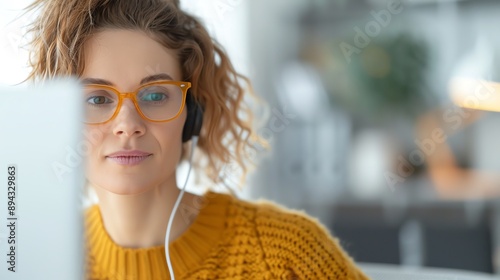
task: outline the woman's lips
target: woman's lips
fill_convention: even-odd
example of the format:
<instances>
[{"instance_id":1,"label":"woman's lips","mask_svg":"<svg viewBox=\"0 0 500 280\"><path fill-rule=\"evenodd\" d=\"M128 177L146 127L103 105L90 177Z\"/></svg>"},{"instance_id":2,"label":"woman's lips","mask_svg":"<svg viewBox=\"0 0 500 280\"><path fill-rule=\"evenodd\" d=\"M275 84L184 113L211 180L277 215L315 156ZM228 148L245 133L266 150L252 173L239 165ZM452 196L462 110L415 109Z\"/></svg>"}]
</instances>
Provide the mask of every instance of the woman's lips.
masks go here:
<instances>
[{"instance_id":1,"label":"woman's lips","mask_svg":"<svg viewBox=\"0 0 500 280\"><path fill-rule=\"evenodd\" d=\"M116 163L122 165L128 165L126 166L136 165L140 164L142 162L152 155L152 154L143 151L137 150L121 150L108 155L106 158L111 160Z\"/></svg>"},{"instance_id":2,"label":"woman's lips","mask_svg":"<svg viewBox=\"0 0 500 280\"><path fill-rule=\"evenodd\" d=\"M107 158L118 164L123 165L137 165L139 164L151 156L152 155L145 155L143 156L113 156L109 157L109 155Z\"/></svg>"}]
</instances>

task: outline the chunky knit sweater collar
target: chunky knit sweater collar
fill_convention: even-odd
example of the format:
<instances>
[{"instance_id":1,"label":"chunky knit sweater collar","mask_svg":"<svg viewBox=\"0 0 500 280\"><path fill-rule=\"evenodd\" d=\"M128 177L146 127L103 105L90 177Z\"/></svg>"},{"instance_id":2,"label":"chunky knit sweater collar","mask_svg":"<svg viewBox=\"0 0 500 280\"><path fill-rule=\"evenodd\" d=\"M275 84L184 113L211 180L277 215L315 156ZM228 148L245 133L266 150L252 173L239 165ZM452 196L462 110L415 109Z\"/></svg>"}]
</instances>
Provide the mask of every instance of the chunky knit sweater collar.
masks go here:
<instances>
[{"instance_id":1,"label":"chunky knit sweater collar","mask_svg":"<svg viewBox=\"0 0 500 280\"><path fill-rule=\"evenodd\" d=\"M130 279L169 279L169 273L166 265L165 250L164 245L147 248L134 249L121 247L114 242L105 230L98 205L94 205L87 210L86 217L86 235L88 247L88 261L89 265L98 264L100 270L115 275L99 275L100 278L122 279L126 275ZM227 208L232 196L208 191L203 197L204 204L199 213L189 228L178 238L170 244L170 253L173 267L176 275L183 275L197 266L205 259L210 250L220 239L225 227ZM190 208L181 209L181 206L176 215L189 215ZM149 271L147 277L143 274L145 270ZM95 276L95 272L91 273Z\"/></svg>"}]
</instances>

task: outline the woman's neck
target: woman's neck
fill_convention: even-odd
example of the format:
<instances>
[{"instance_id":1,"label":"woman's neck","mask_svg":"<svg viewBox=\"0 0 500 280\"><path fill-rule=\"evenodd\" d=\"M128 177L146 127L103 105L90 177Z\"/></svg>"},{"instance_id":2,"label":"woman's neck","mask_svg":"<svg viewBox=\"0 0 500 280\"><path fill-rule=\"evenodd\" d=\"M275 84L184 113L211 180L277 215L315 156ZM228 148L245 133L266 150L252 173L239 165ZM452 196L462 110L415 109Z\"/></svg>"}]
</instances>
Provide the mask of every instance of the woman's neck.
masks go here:
<instances>
[{"instance_id":1,"label":"woman's neck","mask_svg":"<svg viewBox=\"0 0 500 280\"><path fill-rule=\"evenodd\" d=\"M132 248L146 248L155 246L164 245L167 225L173 207L180 191L175 184L164 184L144 193L133 195L118 195L98 187L93 186L99 199L99 205L105 229L115 243L121 247ZM191 224L199 212L196 207L192 206L199 196L186 192L184 195L173 222L169 240L169 243L178 238ZM181 214L182 210L185 206L189 207L190 212L189 219Z\"/></svg>"}]
</instances>

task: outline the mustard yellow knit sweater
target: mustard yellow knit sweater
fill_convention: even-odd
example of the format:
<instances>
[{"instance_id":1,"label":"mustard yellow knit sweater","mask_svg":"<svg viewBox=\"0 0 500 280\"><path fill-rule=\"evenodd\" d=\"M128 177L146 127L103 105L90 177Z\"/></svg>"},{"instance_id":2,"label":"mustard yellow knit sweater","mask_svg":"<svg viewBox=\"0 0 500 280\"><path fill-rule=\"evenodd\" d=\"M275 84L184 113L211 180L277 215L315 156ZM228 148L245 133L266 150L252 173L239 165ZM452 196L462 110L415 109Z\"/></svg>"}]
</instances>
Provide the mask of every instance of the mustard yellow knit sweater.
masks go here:
<instances>
[{"instance_id":1,"label":"mustard yellow knit sweater","mask_svg":"<svg viewBox=\"0 0 500 280\"><path fill-rule=\"evenodd\" d=\"M190 227L180 237L170 244L170 254L177 280L206 279L239 279L243 280L290 279L296 280L309 279L319 280L326 279L368 279L356 266L352 260L342 249L337 239L331 237L327 229L316 220L298 211L289 210L268 201L246 202L229 195L208 191L204 196L206 202ZM87 273L88 279L112 279L123 280L170 279L163 246L139 249L123 248L114 243L104 228L98 205L94 205L86 211L86 234L88 250L87 264L88 268Z\"/></svg>"}]
</instances>

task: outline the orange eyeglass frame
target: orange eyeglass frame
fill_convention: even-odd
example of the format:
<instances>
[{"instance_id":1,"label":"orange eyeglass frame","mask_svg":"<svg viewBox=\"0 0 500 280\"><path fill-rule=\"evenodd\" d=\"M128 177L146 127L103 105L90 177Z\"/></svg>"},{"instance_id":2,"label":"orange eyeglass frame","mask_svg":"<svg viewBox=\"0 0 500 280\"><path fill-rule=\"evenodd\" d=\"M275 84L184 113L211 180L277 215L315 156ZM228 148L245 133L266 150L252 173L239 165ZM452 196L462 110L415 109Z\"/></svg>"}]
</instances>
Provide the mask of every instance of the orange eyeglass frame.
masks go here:
<instances>
[{"instance_id":1,"label":"orange eyeglass frame","mask_svg":"<svg viewBox=\"0 0 500 280\"><path fill-rule=\"evenodd\" d=\"M185 106L186 97L188 89L191 88L191 83L189 82L166 80L159 80L142 85L134 91L124 93L112 86L99 84L85 84L83 88L90 87L96 87L105 89L110 90L114 92L118 95L118 103L114 113L108 121L97 123L91 123L85 122L86 124L91 125L98 125L105 124L109 122L115 118L118 114L121 108L124 99L129 98L132 100L136 110L142 118L148 121L155 122L166 122L171 121L179 117L183 110ZM144 115L139 106L137 100L136 96L139 91L144 88L150 86L159 84L167 84L179 86L182 91L183 96L182 99L182 103L180 109L175 116L169 119L160 121L150 119Z\"/></svg>"}]
</instances>

